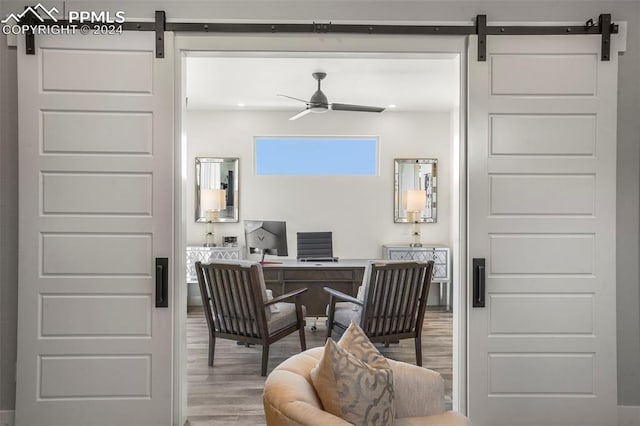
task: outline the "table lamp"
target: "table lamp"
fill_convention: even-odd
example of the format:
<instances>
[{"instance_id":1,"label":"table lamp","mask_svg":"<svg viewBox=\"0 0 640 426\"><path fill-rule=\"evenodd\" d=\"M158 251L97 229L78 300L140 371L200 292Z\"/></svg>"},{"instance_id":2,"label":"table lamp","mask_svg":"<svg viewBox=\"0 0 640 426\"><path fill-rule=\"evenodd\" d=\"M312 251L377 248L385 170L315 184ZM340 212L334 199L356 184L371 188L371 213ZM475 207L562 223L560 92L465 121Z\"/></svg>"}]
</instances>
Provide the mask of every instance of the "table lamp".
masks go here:
<instances>
[{"instance_id":1,"label":"table lamp","mask_svg":"<svg viewBox=\"0 0 640 426\"><path fill-rule=\"evenodd\" d=\"M205 212L206 218L207 228L204 245L206 247L215 247L213 227L213 222L220 218L220 210L226 208L226 190L220 189L206 189L201 191L201 204L202 208Z\"/></svg>"},{"instance_id":2,"label":"table lamp","mask_svg":"<svg viewBox=\"0 0 640 426\"><path fill-rule=\"evenodd\" d=\"M415 240L409 245L412 247L421 247L420 216L421 212L425 209L427 199L425 190L407 190L404 199L404 207L407 211L409 220L411 220L414 224L414 229L412 234Z\"/></svg>"}]
</instances>

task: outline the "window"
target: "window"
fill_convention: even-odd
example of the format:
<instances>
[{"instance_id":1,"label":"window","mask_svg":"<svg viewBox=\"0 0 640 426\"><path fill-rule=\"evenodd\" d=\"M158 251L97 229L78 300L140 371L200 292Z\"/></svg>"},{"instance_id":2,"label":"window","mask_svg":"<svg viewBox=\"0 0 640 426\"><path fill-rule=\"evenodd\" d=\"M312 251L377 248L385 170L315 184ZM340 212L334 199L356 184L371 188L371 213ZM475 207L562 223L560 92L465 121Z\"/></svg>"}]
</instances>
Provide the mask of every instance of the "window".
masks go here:
<instances>
[{"instance_id":1,"label":"window","mask_svg":"<svg viewBox=\"0 0 640 426\"><path fill-rule=\"evenodd\" d=\"M255 137L255 166L257 175L343 175L376 176L378 172L378 137Z\"/></svg>"}]
</instances>

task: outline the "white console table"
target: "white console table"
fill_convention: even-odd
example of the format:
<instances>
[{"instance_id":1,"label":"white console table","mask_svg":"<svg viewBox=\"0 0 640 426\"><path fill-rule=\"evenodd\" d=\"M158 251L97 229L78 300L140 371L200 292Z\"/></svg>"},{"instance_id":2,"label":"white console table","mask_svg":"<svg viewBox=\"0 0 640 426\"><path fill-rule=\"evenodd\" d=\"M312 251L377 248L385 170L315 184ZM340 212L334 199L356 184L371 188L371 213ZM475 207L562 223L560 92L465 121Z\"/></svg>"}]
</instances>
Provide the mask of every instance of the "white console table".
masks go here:
<instances>
[{"instance_id":1,"label":"white console table","mask_svg":"<svg viewBox=\"0 0 640 426\"><path fill-rule=\"evenodd\" d=\"M432 245L419 247L412 247L407 244L400 244L396 245L383 245L383 256L385 259L398 260L434 261L434 266L432 282L440 284L440 304L446 306L447 310L451 310L452 290L450 271L451 271L450 249L445 246Z\"/></svg>"},{"instance_id":2,"label":"white console table","mask_svg":"<svg viewBox=\"0 0 640 426\"><path fill-rule=\"evenodd\" d=\"M197 282L197 275L195 269L195 263L198 261L205 263L217 260L242 260L244 257L244 248L240 246L227 247L223 246L210 247L196 246L191 246L186 248L186 265L188 293L188 305L200 305L201 301L199 289Z\"/></svg>"}]
</instances>

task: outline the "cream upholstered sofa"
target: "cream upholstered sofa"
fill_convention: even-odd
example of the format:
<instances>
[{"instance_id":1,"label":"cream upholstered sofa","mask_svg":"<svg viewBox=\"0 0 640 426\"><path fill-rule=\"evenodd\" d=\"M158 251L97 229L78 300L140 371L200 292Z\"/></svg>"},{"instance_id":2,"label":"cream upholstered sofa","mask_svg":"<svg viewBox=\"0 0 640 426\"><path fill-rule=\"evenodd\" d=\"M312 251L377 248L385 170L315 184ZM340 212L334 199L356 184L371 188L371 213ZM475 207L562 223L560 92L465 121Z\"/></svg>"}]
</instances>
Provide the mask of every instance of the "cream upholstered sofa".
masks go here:
<instances>
[{"instance_id":1,"label":"cream upholstered sofa","mask_svg":"<svg viewBox=\"0 0 640 426\"><path fill-rule=\"evenodd\" d=\"M323 353L324 347L317 347L291 357L275 368L267 378L263 397L267 426L291 425L327 426L332 425L350 425L346 421L323 410L322 405L314 389L310 375L311 370L315 367ZM465 416L451 411L445 411L444 390L444 382L439 373L409 364L388 359L394 374L394 387L396 414L394 425L401 426L415 426L419 425L430 426L467 426L472 424Z\"/></svg>"}]
</instances>

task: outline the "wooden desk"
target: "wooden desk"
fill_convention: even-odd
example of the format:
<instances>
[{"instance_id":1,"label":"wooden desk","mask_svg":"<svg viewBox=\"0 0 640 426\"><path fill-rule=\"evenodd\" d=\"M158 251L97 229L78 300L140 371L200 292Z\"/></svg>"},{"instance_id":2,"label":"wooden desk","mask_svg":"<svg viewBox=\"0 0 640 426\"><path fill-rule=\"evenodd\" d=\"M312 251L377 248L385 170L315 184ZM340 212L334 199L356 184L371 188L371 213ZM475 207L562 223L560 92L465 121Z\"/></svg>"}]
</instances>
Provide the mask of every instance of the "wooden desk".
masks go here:
<instances>
[{"instance_id":1,"label":"wooden desk","mask_svg":"<svg viewBox=\"0 0 640 426\"><path fill-rule=\"evenodd\" d=\"M302 302L306 307L308 316L326 316L326 307L328 303L328 296L323 287L330 287L355 297L358 288L361 284L365 267L368 261L364 259L350 260L341 260L337 262L302 262L286 259L278 264L264 264L263 267L266 287L272 290L274 297L299 288L309 288L301 297Z\"/></svg>"}]
</instances>

